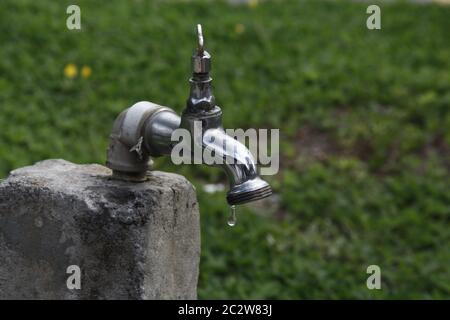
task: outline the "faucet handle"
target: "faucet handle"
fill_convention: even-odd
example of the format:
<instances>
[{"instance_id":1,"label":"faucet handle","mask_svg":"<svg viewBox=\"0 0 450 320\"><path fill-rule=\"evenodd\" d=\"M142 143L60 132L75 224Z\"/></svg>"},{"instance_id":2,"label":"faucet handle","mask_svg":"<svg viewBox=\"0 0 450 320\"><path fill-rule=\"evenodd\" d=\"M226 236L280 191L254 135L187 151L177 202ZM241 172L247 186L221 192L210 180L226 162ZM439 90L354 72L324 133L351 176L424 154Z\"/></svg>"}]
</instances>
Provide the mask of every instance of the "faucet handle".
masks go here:
<instances>
[{"instance_id":1,"label":"faucet handle","mask_svg":"<svg viewBox=\"0 0 450 320\"><path fill-rule=\"evenodd\" d=\"M214 110L214 112L220 111L220 108L216 106L211 84L212 80L210 76L211 64L211 56L204 48L204 39L201 25L197 23L197 34L198 46L191 58L192 68L192 76L189 81L190 83L190 94L187 103L187 108L186 112L192 113L207 112Z\"/></svg>"},{"instance_id":2,"label":"faucet handle","mask_svg":"<svg viewBox=\"0 0 450 320\"><path fill-rule=\"evenodd\" d=\"M197 28L198 44L198 49L197 49L199 54L203 54L204 48L204 40L202 31L202 27L201 24L197 24Z\"/></svg>"},{"instance_id":3,"label":"faucet handle","mask_svg":"<svg viewBox=\"0 0 450 320\"><path fill-rule=\"evenodd\" d=\"M198 44L197 49L194 53L192 57L192 70L194 74L208 74L211 69L211 56L208 52L204 50L204 39L201 24L197 24L197 32Z\"/></svg>"}]
</instances>

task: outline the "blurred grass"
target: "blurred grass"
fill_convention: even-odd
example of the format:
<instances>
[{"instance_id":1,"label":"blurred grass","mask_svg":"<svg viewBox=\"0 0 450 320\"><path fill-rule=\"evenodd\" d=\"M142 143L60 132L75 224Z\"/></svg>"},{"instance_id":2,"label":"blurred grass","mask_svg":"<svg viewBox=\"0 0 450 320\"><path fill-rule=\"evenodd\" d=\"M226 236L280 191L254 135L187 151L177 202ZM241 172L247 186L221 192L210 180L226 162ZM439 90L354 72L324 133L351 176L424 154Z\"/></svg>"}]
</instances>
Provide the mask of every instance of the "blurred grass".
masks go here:
<instances>
[{"instance_id":1,"label":"blurred grass","mask_svg":"<svg viewBox=\"0 0 450 320\"><path fill-rule=\"evenodd\" d=\"M156 161L159 168L186 175L197 187L202 218L202 252L199 298L450 298L450 196L449 192L450 148L450 8L434 5L382 4L382 31L370 31L365 28L366 5L361 3L312 1L266 1L252 8L245 5L236 7L223 2L103 1L76 1L82 12L82 32L65 29L66 7L74 1L3 0L0 4L0 175L5 177L9 170L48 158L63 158L77 163L104 162L108 136L114 119L119 112L139 100L149 100L182 110L188 94L189 58L195 45L194 27L197 22L204 25L207 48L214 58L213 73L216 97L224 112L224 126L230 128L281 128L281 173L268 179L280 196L280 205L272 210L252 206L238 207L238 226L230 229L226 224L228 212L224 193L209 195L202 191L202 184L225 181L221 171L203 166L171 166L167 158ZM380 265L382 272L382 290L369 291L366 287L366 267L372 264ZM66 79L62 71L68 63L92 68L90 78Z\"/></svg>"}]
</instances>

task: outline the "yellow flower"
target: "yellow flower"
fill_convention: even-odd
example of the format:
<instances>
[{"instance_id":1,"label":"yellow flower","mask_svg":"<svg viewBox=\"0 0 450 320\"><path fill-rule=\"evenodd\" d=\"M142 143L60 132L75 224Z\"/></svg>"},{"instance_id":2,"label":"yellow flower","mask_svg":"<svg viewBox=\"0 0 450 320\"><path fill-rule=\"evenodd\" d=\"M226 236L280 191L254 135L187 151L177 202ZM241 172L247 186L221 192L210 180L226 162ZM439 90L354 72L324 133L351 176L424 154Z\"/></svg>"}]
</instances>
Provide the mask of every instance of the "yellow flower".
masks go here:
<instances>
[{"instance_id":1,"label":"yellow flower","mask_svg":"<svg viewBox=\"0 0 450 320\"><path fill-rule=\"evenodd\" d=\"M258 4L259 1L257 0L249 0L248 2L248 6L251 8L255 8Z\"/></svg>"},{"instance_id":2,"label":"yellow flower","mask_svg":"<svg viewBox=\"0 0 450 320\"><path fill-rule=\"evenodd\" d=\"M92 69L88 66L83 66L81 72L82 77L85 78L89 78L92 73Z\"/></svg>"},{"instance_id":3,"label":"yellow flower","mask_svg":"<svg viewBox=\"0 0 450 320\"><path fill-rule=\"evenodd\" d=\"M64 74L67 78L72 79L76 77L78 73L77 66L75 64L71 63L70 63L66 65L64 69Z\"/></svg>"},{"instance_id":4,"label":"yellow flower","mask_svg":"<svg viewBox=\"0 0 450 320\"><path fill-rule=\"evenodd\" d=\"M235 33L239 35L240 34L242 34L245 30L245 26L243 24L239 23L235 25Z\"/></svg>"}]
</instances>

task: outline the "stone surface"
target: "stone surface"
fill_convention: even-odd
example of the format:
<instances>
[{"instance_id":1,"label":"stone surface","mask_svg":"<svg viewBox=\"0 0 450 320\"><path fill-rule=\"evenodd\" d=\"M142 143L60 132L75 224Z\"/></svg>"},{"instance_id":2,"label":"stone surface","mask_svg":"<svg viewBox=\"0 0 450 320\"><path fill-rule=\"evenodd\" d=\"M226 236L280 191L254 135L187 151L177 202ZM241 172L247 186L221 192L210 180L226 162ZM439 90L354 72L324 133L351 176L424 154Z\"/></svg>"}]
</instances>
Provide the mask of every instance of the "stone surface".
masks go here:
<instances>
[{"instance_id":1,"label":"stone surface","mask_svg":"<svg viewBox=\"0 0 450 320\"><path fill-rule=\"evenodd\" d=\"M31 166L12 171L8 178L0 182L0 299L195 299L200 255L200 238L198 205L194 188L184 177L174 174L153 171L149 173L149 180L141 183L131 183L112 179L110 170L100 165L76 165L63 160L46 160ZM72 275L66 272L69 265L78 265L81 270L81 289L68 289L66 281Z\"/></svg>"}]
</instances>

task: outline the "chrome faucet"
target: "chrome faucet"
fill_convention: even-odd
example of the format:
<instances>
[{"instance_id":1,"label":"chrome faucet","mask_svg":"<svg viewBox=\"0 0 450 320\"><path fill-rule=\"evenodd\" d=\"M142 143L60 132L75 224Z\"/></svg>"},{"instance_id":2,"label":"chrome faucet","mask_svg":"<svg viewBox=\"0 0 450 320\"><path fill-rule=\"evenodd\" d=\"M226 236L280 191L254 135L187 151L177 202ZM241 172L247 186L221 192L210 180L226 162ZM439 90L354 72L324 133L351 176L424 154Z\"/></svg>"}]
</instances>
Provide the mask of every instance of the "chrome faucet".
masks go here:
<instances>
[{"instance_id":1,"label":"chrome faucet","mask_svg":"<svg viewBox=\"0 0 450 320\"><path fill-rule=\"evenodd\" d=\"M215 164L225 170L231 187L227 194L227 202L231 205L243 204L270 196L272 192L269 184L258 176L256 162L249 150L242 144L226 134L222 126L222 112L220 107L215 104L215 100L212 90L210 73L211 67L211 56L204 48L204 42L201 25L197 25L198 46L191 59L193 72L190 82L190 93L185 110L180 117L170 108L144 101L139 102L122 112L115 121L111 135L108 149L106 165L112 170L115 178L131 181L144 181L151 166L151 157L170 155L177 142L172 140L172 133L179 128L183 128L194 136L199 123L201 127L200 137L191 139L189 152L193 153L193 149L207 150L222 160Z\"/></svg>"}]
</instances>

